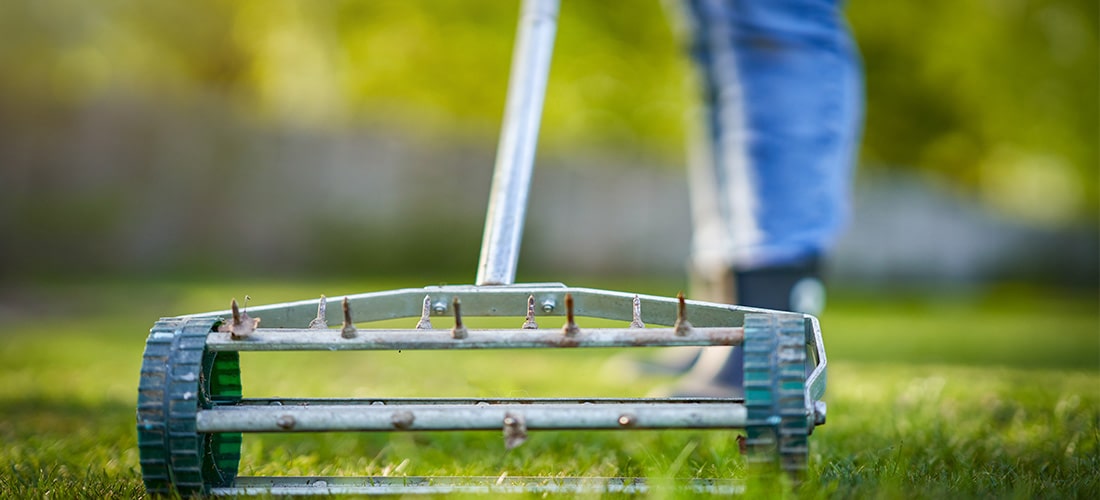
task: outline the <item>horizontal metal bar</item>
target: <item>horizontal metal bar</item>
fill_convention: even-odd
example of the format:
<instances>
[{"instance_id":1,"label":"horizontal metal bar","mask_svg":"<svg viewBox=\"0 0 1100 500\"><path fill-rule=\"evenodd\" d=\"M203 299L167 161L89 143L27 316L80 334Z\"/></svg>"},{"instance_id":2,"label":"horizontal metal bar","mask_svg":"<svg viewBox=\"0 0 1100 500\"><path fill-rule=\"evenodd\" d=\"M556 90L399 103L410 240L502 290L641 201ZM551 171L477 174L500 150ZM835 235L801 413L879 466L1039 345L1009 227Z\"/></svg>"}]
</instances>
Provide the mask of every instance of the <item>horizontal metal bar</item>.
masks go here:
<instances>
[{"instance_id":1,"label":"horizontal metal bar","mask_svg":"<svg viewBox=\"0 0 1100 500\"><path fill-rule=\"evenodd\" d=\"M600 329L583 329L574 336L567 336L557 329L521 330L471 330L466 338L455 340L449 330L398 330L368 329L358 330L356 338L342 338L340 330L326 329L258 329L245 339L233 340L228 332L213 332L208 335L206 347L213 351L402 350L500 349L556 347L640 347L663 346L735 346L743 343L743 327L726 327L722 328L693 328L684 335L677 335L673 328Z\"/></svg>"},{"instance_id":2,"label":"horizontal metal bar","mask_svg":"<svg viewBox=\"0 0 1100 500\"><path fill-rule=\"evenodd\" d=\"M576 316L631 321L633 300L636 295L641 303L641 318L646 324L668 326L675 323L677 299L650 295L637 295L623 292L584 288L568 287L559 283L532 283L501 286L450 285L371 292L348 296L354 322L359 323L399 318L418 318L422 312L425 295L429 296L433 316L453 315L450 305L455 297L461 300L463 314L470 317L487 316L522 317L526 314L527 298L533 295L536 305L536 317L564 315L564 296L568 293L574 297ZM254 306L247 308L250 316L262 318L264 327L306 327L317 316L318 298L302 301ZM748 307L688 300L687 317L695 327L735 327L743 325L745 313L789 313ZM819 400L824 396L827 374L827 362L818 319L809 315L801 315L807 323L807 343L816 355L807 379L806 392L808 400ZM327 309L326 325L333 326L342 324L342 315L339 306ZM225 310L182 316L191 318L230 317L230 311ZM223 346L218 350L247 350L239 347ZM351 343L338 348L352 349ZM327 344L324 349L335 348Z\"/></svg>"},{"instance_id":3,"label":"horizontal metal bar","mask_svg":"<svg viewBox=\"0 0 1100 500\"><path fill-rule=\"evenodd\" d=\"M219 406L198 412L196 419L196 431L205 433L224 432L283 432L437 430L502 430L506 414L523 418L527 429L669 429L741 428L747 423L745 405L724 403L670 403L594 404L413 405L325 405L260 407L256 406Z\"/></svg>"},{"instance_id":4,"label":"horizontal metal bar","mask_svg":"<svg viewBox=\"0 0 1100 500\"><path fill-rule=\"evenodd\" d=\"M398 405L518 405L551 404L665 404L673 403L682 404L740 404L744 402L743 398L691 398L672 397L668 398L376 398L351 399L347 398L247 398L236 401L224 406L306 406L329 405L335 406Z\"/></svg>"},{"instance_id":5,"label":"horizontal metal bar","mask_svg":"<svg viewBox=\"0 0 1100 500\"><path fill-rule=\"evenodd\" d=\"M662 488L657 485L652 485L644 478L598 477L512 477L503 475L498 477L484 476L454 477L396 477L382 476L360 477L237 477L232 487L218 487L210 489L210 494L218 496L261 495L292 496L327 495L463 494L572 493L611 493L644 494ZM671 481L671 488L698 494L725 495L743 494L745 490L744 481L729 479L690 479Z\"/></svg>"},{"instance_id":6,"label":"horizontal metal bar","mask_svg":"<svg viewBox=\"0 0 1100 500\"><path fill-rule=\"evenodd\" d=\"M354 323L403 318L415 318L422 314L424 295L430 296L434 316L453 316L451 307L454 297L461 300L463 316L514 317L522 318L526 315L528 296L535 296L536 317L565 315L564 297L568 292L574 299L576 316L632 321L633 298L638 295L641 305L641 318L646 324L671 326L675 323L678 300L674 298L586 288L567 287L561 284L523 284L502 286L453 285L403 289L347 295ZM263 318L262 326L284 328L307 327L316 316L319 298L294 302L248 306L247 313L254 318ZM742 326L745 312L775 313L780 312L747 307L687 300L688 321L698 327ZM341 325L343 321L341 307L327 307L326 322L329 326ZM188 317L230 317L229 310L183 316ZM328 301L341 301L342 297L333 296Z\"/></svg>"}]
</instances>

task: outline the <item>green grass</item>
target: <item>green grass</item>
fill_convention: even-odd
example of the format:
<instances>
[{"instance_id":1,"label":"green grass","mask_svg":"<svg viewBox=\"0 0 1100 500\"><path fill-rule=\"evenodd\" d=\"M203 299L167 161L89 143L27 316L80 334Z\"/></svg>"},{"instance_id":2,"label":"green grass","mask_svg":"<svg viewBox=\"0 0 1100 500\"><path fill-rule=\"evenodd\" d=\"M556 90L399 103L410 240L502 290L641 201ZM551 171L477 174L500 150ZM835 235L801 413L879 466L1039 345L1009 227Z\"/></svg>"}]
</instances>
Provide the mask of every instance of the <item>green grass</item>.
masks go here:
<instances>
[{"instance_id":1,"label":"green grass","mask_svg":"<svg viewBox=\"0 0 1100 500\"><path fill-rule=\"evenodd\" d=\"M834 298L822 320L829 357L829 422L811 438L811 471L805 487L785 493L800 497L1100 497L1100 318L1096 294L1059 294L1026 288L940 297L851 295ZM0 497L130 497L143 495L133 426L137 376L145 335L158 316L223 308L229 297L250 294L260 303L409 285L405 283L348 283L211 285L199 283L99 283L41 285L0 290ZM531 475L646 476L654 479L743 476L743 464L730 431L534 432L525 445L505 453L499 432L399 434L246 435L242 471L246 475ZM608 374L603 362L614 350L443 353L299 353L242 355L247 396L639 396L668 379L625 379ZM639 290L671 295L677 290L650 283Z\"/></svg>"}]
</instances>

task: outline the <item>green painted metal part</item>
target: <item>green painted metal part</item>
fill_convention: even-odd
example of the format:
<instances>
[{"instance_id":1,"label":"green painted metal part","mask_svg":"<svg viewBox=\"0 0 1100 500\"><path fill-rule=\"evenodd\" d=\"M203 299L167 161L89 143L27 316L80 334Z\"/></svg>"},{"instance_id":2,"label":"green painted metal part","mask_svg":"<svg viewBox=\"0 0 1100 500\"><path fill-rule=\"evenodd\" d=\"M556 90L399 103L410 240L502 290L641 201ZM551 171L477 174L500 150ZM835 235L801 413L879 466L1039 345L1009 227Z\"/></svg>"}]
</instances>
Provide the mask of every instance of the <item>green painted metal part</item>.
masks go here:
<instances>
[{"instance_id":1,"label":"green painted metal part","mask_svg":"<svg viewBox=\"0 0 1100 500\"><path fill-rule=\"evenodd\" d=\"M808 442L812 413L808 415L805 385L806 369L806 347L804 321L799 315L748 314L745 318L745 404L749 413L746 428L749 462L766 467L778 466L796 479L800 478L806 469L808 456Z\"/></svg>"},{"instance_id":2,"label":"green painted metal part","mask_svg":"<svg viewBox=\"0 0 1100 500\"><path fill-rule=\"evenodd\" d=\"M138 392L137 427L140 462L147 491L152 494L202 494L212 487L231 486L237 474L240 457L241 433L198 433L195 428L197 412L217 404L230 404L240 400L242 391L239 366L239 355L235 352L216 353L205 350L206 338L219 322L215 319L192 319L170 318L159 321L151 330L144 353Z\"/></svg>"}]
</instances>

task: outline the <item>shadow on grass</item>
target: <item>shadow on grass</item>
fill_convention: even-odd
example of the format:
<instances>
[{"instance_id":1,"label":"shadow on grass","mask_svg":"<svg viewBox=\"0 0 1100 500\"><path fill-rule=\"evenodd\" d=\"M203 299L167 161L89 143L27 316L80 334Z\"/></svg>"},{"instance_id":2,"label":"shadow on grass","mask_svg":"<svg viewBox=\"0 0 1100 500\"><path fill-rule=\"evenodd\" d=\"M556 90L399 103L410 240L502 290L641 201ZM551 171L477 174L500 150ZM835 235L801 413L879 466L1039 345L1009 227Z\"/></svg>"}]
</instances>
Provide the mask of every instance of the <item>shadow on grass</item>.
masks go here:
<instances>
[{"instance_id":1,"label":"shadow on grass","mask_svg":"<svg viewBox=\"0 0 1100 500\"><path fill-rule=\"evenodd\" d=\"M140 477L134 432L134 405L118 401L112 401L93 404L45 399L0 400L0 413L6 417L0 421L0 438L6 444L0 452L0 498L35 498L48 493L61 498L129 498L142 496L144 492Z\"/></svg>"}]
</instances>

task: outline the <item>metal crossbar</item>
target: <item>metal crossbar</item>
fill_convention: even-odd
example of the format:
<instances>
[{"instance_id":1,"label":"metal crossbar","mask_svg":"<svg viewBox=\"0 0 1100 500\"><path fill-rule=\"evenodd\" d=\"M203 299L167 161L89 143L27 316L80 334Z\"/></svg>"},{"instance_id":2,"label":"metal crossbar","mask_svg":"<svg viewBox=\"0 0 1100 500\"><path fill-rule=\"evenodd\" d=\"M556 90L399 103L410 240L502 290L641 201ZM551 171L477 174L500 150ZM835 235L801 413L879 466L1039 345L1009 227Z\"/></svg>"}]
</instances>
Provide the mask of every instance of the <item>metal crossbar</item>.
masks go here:
<instances>
[{"instance_id":1,"label":"metal crossbar","mask_svg":"<svg viewBox=\"0 0 1100 500\"><path fill-rule=\"evenodd\" d=\"M690 312L692 328L686 336L667 335L667 329L590 329L580 325L579 335L564 338L557 329L515 330L470 330L468 339L455 340L444 330L407 330L363 329L355 339L342 339L336 330L302 328L316 320L329 327L342 324L340 309L324 307L328 300L323 298L252 307L247 312L264 320L252 340L232 340L223 332L210 333L209 350L223 351L427 349L472 349L538 347L596 347L742 345L743 338L738 336L746 314L782 314L802 318L810 362L805 387L808 400L819 400L824 396L827 361L818 320L814 317L748 307L687 300L682 302ZM351 321L361 323L405 318L446 316L454 313L453 302L459 300L464 315L477 317L524 316L531 301L539 318L566 316L565 296L572 297L576 316L629 322L636 319L646 324L672 326L676 323L681 302L676 298L567 286L558 282L501 286L453 285L371 292L346 296ZM232 311L223 310L183 316L179 318L226 318Z\"/></svg>"},{"instance_id":2,"label":"metal crossbar","mask_svg":"<svg viewBox=\"0 0 1100 500\"><path fill-rule=\"evenodd\" d=\"M654 347L677 346L740 345L743 340L743 329L739 327L721 328L695 328L680 336L671 328L621 329L583 329L574 336L565 336L559 329L527 330L470 330L465 338L456 339L450 330L358 330L355 338L343 338L339 329L258 329L245 340L233 340L228 332L212 332L207 339L206 347L213 351L320 351L347 350L423 350L498 349L562 347Z\"/></svg>"},{"instance_id":3,"label":"metal crossbar","mask_svg":"<svg viewBox=\"0 0 1100 500\"><path fill-rule=\"evenodd\" d=\"M671 326L675 323L679 302L677 298L579 287L569 287L559 282L502 286L451 285L410 288L346 295L354 324L422 316L425 296L429 298L429 312L432 317L452 316L454 299L461 301L463 315L471 317L522 317L527 313L528 299L533 298L538 317L562 317L566 315L565 298L567 294L573 298L575 316L625 321L631 321L635 297L641 302L640 319L647 324ZM303 328L317 317L319 301L315 298L294 302L248 307L248 314L263 318L262 327L279 328ZM724 327L741 325L745 313L773 313L778 311L690 300L685 303L691 311L691 323L698 327ZM323 320L327 326L340 325L343 319L339 307L327 307ZM229 309L181 316L185 318L223 318L230 315Z\"/></svg>"},{"instance_id":4,"label":"metal crossbar","mask_svg":"<svg viewBox=\"0 0 1100 500\"><path fill-rule=\"evenodd\" d=\"M233 487L216 487L209 490L210 495L223 496L235 496L256 494L300 496L359 495L450 494L543 494L547 493L582 494L616 493L627 494L645 494L670 488L698 495L732 495L744 493L745 489L743 481L728 479L688 479L674 480L667 485L642 478L600 477L529 477L520 476L410 477L371 476L365 477L287 476L283 477L237 477Z\"/></svg>"},{"instance_id":5,"label":"metal crossbar","mask_svg":"<svg viewBox=\"0 0 1100 500\"><path fill-rule=\"evenodd\" d=\"M559 400L526 400L521 403L502 401L491 403L482 400L470 399L421 404L392 401L388 404L346 404L342 401L306 400L294 404L217 406L197 413L196 430L203 433L232 432L388 431L499 430L508 416L524 422L524 428L531 430L636 429L714 429L743 427L746 422L745 406L733 400L620 400L611 402L592 400L581 403L563 402Z\"/></svg>"}]
</instances>

